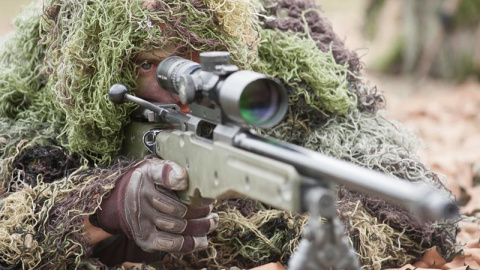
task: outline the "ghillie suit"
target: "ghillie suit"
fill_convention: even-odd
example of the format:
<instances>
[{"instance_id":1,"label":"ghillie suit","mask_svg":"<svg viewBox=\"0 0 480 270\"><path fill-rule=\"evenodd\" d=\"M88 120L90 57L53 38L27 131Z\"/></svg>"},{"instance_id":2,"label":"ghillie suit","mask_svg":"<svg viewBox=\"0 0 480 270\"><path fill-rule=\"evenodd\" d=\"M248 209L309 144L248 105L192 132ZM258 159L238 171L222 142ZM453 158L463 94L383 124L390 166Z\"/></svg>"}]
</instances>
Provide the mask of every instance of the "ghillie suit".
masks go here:
<instances>
[{"instance_id":1,"label":"ghillie suit","mask_svg":"<svg viewBox=\"0 0 480 270\"><path fill-rule=\"evenodd\" d=\"M251 69L280 79L289 90L290 108L285 121L273 129L260 132L319 151L325 154L412 181L425 181L447 192L437 175L419 161L415 154L418 140L396 123L386 119L382 111L384 100L375 90L362 82L359 60L355 53L347 50L312 1L302 0L262 1L251 0L129 1L107 0L46 0L41 4L32 5L16 22L17 32L4 45L0 54L0 166L2 200L0 204L0 267L41 269L103 266L98 260L89 257L90 250L82 236L84 219L96 211L102 200L114 186L116 178L131 166L131 162L120 162L118 156L122 141L122 129L128 122L134 105L116 107L108 101L107 92L113 83L122 83L135 90L137 66L133 60L139 53L174 45L176 54L197 51L229 50L233 63L244 69ZM285 264L296 246L306 216L275 210L250 201L222 201L217 206L221 224L211 238L211 249L191 256L179 257L167 255L164 261L172 267L186 265L197 267L220 268L232 266L250 267L277 260ZM338 214L346 225L347 233L366 268L398 266L418 258L425 249L437 245L445 256L453 251L455 225L418 222L408 213L383 201L339 188Z\"/></svg>"}]
</instances>

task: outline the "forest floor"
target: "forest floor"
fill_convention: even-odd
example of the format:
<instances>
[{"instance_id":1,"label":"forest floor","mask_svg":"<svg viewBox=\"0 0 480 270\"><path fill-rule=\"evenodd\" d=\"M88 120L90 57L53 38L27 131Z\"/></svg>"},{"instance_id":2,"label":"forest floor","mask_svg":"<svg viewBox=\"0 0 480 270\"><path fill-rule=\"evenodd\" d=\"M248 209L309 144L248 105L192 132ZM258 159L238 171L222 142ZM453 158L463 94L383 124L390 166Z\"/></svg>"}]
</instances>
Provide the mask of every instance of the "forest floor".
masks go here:
<instances>
[{"instance_id":1,"label":"forest floor","mask_svg":"<svg viewBox=\"0 0 480 270\"><path fill-rule=\"evenodd\" d=\"M451 263L441 260L434 250L426 254L422 262L417 262L414 266L425 268L450 269L470 267L472 269L480 269L480 112L480 84L474 81L456 85L452 85L444 82L429 80L418 81L410 78L397 77L368 73L367 77L376 82L378 89L385 89L384 93L387 101L387 110L389 118L396 119L419 136L426 146L417 153L421 159L435 171L446 176L446 185L455 195L461 207L461 212L464 216L464 220L460 224L460 232L457 237L457 243L460 247L465 244L464 256L459 256ZM409 264L403 269L412 269Z\"/></svg>"}]
</instances>

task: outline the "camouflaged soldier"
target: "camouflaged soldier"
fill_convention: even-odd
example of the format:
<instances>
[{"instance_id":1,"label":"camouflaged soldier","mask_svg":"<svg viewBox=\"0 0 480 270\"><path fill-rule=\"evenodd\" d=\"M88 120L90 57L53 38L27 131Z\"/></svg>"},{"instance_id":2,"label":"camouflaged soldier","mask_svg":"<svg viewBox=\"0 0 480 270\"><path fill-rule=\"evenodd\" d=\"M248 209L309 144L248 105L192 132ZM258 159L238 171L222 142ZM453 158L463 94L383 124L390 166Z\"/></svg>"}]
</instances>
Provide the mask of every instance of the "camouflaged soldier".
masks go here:
<instances>
[{"instance_id":1,"label":"camouflaged soldier","mask_svg":"<svg viewBox=\"0 0 480 270\"><path fill-rule=\"evenodd\" d=\"M171 267L184 266L218 268L236 266L246 268L274 261L286 262L296 245L305 217L268 208L251 201L223 201L216 205L218 214L211 214L211 207L190 208L177 200L171 191L185 188L188 182L184 169L173 163L152 158L130 161L119 156L123 138L122 130L135 106L116 107L108 101L107 91L113 83L125 83L138 96L154 101L177 102L179 98L160 89L154 79L155 65L167 55L180 55L195 60L201 51L230 51L233 63L241 68L257 71L279 79L289 90L290 105L287 117L280 125L264 132L272 136L369 168L414 181L424 181L445 190L438 176L415 157L416 139L399 126L386 119L381 112L383 97L363 83L356 54L346 49L312 0L269 0L192 0L188 1L46 0L30 6L16 22L17 31L3 46L0 53L0 166L2 200L0 207L0 264L14 268L51 269L128 266L127 262L150 264L161 260ZM446 254L452 251L453 239L448 224L422 223L394 205L341 188L339 192L339 214L363 264L376 268L400 265L415 259L427 248L436 245ZM175 255L196 252L186 258ZM214 230L208 243L206 236Z\"/></svg>"}]
</instances>

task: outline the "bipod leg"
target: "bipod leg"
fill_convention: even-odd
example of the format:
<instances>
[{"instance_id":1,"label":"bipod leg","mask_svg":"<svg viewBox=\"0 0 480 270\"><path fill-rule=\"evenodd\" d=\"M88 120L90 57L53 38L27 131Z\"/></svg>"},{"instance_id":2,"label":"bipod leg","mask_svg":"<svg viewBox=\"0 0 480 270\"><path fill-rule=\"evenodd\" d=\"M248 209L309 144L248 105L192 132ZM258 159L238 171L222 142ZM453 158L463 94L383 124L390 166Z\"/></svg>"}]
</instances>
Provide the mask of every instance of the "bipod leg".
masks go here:
<instances>
[{"instance_id":1,"label":"bipod leg","mask_svg":"<svg viewBox=\"0 0 480 270\"><path fill-rule=\"evenodd\" d=\"M335 196L330 189L322 187L315 187L308 191L305 198L310 214L309 220L302 233L302 239L297 250L292 256L289 262L288 270L308 270L331 269L338 270L342 269L359 270L360 266L357 256L354 250L348 243L343 225L337 216L335 204L336 200ZM322 223L321 218L326 220Z\"/></svg>"}]
</instances>

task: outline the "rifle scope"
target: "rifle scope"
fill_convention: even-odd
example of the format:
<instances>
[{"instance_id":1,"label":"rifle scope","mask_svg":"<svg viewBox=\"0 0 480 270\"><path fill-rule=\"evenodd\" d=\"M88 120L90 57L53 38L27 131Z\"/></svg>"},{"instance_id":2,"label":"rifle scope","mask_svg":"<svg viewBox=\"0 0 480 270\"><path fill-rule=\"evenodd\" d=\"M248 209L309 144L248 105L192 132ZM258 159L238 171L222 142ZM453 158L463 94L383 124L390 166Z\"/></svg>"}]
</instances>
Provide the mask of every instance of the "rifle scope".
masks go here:
<instances>
[{"instance_id":1,"label":"rifle scope","mask_svg":"<svg viewBox=\"0 0 480 270\"><path fill-rule=\"evenodd\" d=\"M219 106L223 114L229 119L241 124L249 124L262 128L270 128L278 124L285 116L288 105L288 97L285 89L279 82L260 73L244 70L239 70L236 66L228 64L230 60L228 52L207 52L199 54L201 64L176 56L168 57L160 63L156 71L157 81L163 89L179 95L183 104L190 104L195 102L200 105L205 97Z\"/></svg>"}]
</instances>

